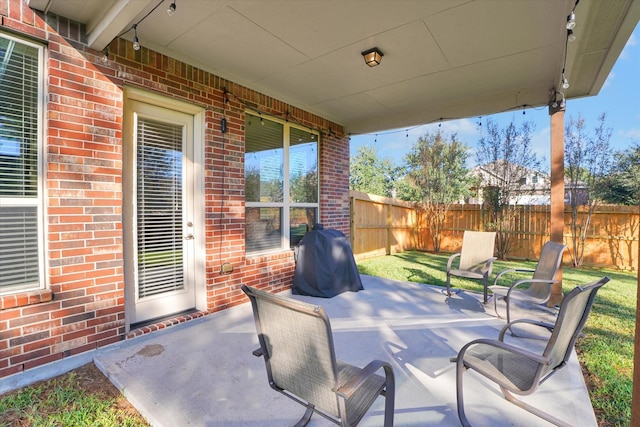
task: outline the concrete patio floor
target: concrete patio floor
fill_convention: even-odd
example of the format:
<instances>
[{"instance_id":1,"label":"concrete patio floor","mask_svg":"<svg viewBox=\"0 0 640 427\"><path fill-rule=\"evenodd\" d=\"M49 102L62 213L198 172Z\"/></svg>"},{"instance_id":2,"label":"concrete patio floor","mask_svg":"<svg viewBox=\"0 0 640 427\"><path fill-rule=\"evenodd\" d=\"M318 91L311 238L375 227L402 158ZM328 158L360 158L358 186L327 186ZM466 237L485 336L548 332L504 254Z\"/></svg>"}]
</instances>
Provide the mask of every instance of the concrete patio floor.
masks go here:
<instances>
[{"instance_id":1,"label":"concrete patio floor","mask_svg":"<svg viewBox=\"0 0 640 427\"><path fill-rule=\"evenodd\" d=\"M304 412L302 407L271 389L267 383L264 362L250 353L258 347L250 303L118 344L95 355L94 362L154 426L266 426L292 426ZM344 293L330 299L296 296L292 297L322 305L331 319L337 358L362 367L372 359L390 360L396 374L396 397L395 426L459 426L456 410L455 365L448 360L468 341L481 337L495 338L504 321L495 317L492 304L482 305L480 294L462 292L447 298L442 288L363 276L364 291ZM537 393L524 399L573 425L590 426L597 424L575 353L569 365L542 386ZM465 407L470 421L477 426L541 426L547 423L506 401L497 388L472 372L465 373ZM365 426L382 426L384 398L379 398L360 425ZM512 338L506 341L533 349L540 347L541 341ZM315 414L309 426L334 425Z\"/></svg>"}]
</instances>

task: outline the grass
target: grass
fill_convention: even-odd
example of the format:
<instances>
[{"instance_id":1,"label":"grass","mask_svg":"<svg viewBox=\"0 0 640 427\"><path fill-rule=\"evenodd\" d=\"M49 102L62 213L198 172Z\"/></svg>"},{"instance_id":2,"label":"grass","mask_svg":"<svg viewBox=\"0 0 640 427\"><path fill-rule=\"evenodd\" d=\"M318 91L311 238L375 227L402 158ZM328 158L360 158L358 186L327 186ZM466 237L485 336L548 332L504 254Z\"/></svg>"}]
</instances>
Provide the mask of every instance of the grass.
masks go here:
<instances>
[{"instance_id":1,"label":"grass","mask_svg":"<svg viewBox=\"0 0 640 427\"><path fill-rule=\"evenodd\" d=\"M584 330L585 336L578 341L576 348L599 426L630 426L636 297L637 287L637 273L605 269L581 268L572 268L564 266L563 271L563 289L565 293L577 285L597 280L606 275L612 280L599 291L590 316ZM389 256L380 257L359 261L358 265L359 273L399 280L445 286L446 280L446 265L449 254L437 254L409 251ZM508 268L535 268L536 262L515 262L495 261L494 266L494 274ZM482 292L482 285L477 282L453 277L452 287L478 292Z\"/></svg>"},{"instance_id":2,"label":"grass","mask_svg":"<svg viewBox=\"0 0 640 427\"><path fill-rule=\"evenodd\" d=\"M0 427L52 427L56 426L73 427L95 426L104 427L145 427L150 426L144 419L93 364L89 364L56 378L38 383L0 396Z\"/></svg>"}]
</instances>

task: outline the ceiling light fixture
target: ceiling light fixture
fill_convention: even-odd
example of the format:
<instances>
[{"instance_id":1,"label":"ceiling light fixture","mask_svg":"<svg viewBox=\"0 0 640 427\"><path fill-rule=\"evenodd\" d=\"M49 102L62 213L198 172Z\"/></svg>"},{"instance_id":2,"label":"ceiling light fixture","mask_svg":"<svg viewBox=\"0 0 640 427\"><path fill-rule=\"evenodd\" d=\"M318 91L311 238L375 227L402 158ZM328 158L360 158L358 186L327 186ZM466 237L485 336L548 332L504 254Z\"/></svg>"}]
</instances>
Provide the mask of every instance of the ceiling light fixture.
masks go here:
<instances>
[{"instance_id":1,"label":"ceiling light fixture","mask_svg":"<svg viewBox=\"0 0 640 427\"><path fill-rule=\"evenodd\" d=\"M576 24L576 19L575 14L572 10L571 12L567 18L566 28L569 30L573 30L575 28Z\"/></svg>"},{"instance_id":2,"label":"ceiling light fixture","mask_svg":"<svg viewBox=\"0 0 640 427\"><path fill-rule=\"evenodd\" d=\"M137 24L134 24L133 27L134 32L133 47L135 51L140 50L141 46L137 35Z\"/></svg>"},{"instance_id":3,"label":"ceiling light fixture","mask_svg":"<svg viewBox=\"0 0 640 427\"><path fill-rule=\"evenodd\" d=\"M170 4L170 5L168 9L167 10L167 14L172 17L176 10L176 4L175 0Z\"/></svg>"},{"instance_id":4,"label":"ceiling light fixture","mask_svg":"<svg viewBox=\"0 0 640 427\"><path fill-rule=\"evenodd\" d=\"M373 67L378 65L381 63L381 59L384 54L376 47L365 51L361 53L364 58L365 62L369 67Z\"/></svg>"}]
</instances>

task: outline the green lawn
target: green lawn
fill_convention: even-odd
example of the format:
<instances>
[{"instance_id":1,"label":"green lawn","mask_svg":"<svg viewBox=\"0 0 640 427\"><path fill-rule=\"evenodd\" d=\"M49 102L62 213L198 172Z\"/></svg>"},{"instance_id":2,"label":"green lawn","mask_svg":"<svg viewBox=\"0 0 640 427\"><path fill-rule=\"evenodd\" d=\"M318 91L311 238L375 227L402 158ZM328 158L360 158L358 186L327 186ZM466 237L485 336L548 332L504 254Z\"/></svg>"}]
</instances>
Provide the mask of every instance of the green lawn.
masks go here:
<instances>
[{"instance_id":1,"label":"green lawn","mask_svg":"<svg viewBox=\"0 0 640 427\"><path fill-rule=\"evenodd\" d=\"M582 268L578 269L563 266L563 289L565 293L577 285L593 281L607 275L612 280L599 291L589 319L584 330L585 336L579 340L576 347L590 393L593 406L600 426L628 426L630 422L632 391L632 383L637 273L605 269ZM446 265L449 254L436 254L413 251L409 251L393 255L358 261L359 273L399 280L445 286L446 280ZM508 268L535 268L536 262L514 262L496 261L494 265L494 275ZM453 277L452 287L474 291L482 292L482 285L478 282Z\"/></svg>"}]
</instances>

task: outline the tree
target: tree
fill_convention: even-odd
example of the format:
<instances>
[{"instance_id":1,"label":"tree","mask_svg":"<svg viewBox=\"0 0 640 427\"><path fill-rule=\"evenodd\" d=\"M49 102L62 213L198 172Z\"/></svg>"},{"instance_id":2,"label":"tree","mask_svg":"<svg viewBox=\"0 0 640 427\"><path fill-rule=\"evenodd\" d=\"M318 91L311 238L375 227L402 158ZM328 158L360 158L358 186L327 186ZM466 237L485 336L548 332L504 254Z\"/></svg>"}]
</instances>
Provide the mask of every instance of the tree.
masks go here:
<instances>
[{"instance_id":1,"label":"tree","mask_svg":"<svg viewBox=\"0 0 640 427\"><path fill-rule=\"evenodd\" d=\"M440 249L442 237L441 232L443 228L451 205L467 197L470 193L470 178L465 165L468 157L468 148L456 139L456 134L451 135L450 141L446 142L439 131L437 134L427 134L419 138L405 159L407 180L411 183L414 190L412 196L417 199L419 209L424 211L428 229L429 229L434 251L438 253Z\"/></svg>"},{"instance_id":2,"label":"tree","mask_svg":"<svg viewBox=\"0 0 640 427\"><path fill-rule=\"evenodd\" d=\"M640 143L636 142L633 146L621 152L615 153L611 173L604 177L603 184L599 188L599 195L603 201L607 203L634 206L640 205Z\"/></svg>"},{"instance_id":3,"label":"tree","mask_svg":"<svg viewBox=\"0 0 640 427\"><path fill-rule=\"evenodd\" d=\"M571 116L565 127L565 167L566 187L569 193L569 202L571 209L571 218L569 224L571 239L570 253L573 265L579 267L583 264L585 243L592 216L596 209L598 203L602 201L603 187L606 176L610 170L611 165L610 140L612 129L606 127L606 116L603 112L599 117L599 123L590 137L587 133L585 121L580 115L576 121Z\"/></svg>"},{"instance_id":4,"label":"tree","mask_svg":"<svg viewBox=\"0 0 640 427\"><path fill-rule=\"evenodd\" d=\"M375 147L365 146L360 146L356 155L351 159L350 166L350 189L366 193L387 197L391 197L394 178L396 174L394 166L389 159L380 160L377 155Z\"/></svg>"},{"instance_id":5,"label":"tree","mask_svg":"<svg viewBox=\"0 0 640 427\"><path fill-rule=\"evenodd\" d=\"M479 176L483 202L483 213L487 229L496 231L496 254L501 259L506 259L513 243L513 237L511 231L518 212L515 206L518 202L519 198L532 193L534 189L526 183L526 179L528 175L540 169L540 162L532 149L531 135L535 127L532 122L524 122L518 128L512 121L507 127L502 129L493 120L488 120L483 130L483 135L478 142L476 154L478 164L483 166L486 172Z\"/></svg>"}]
</instances>

